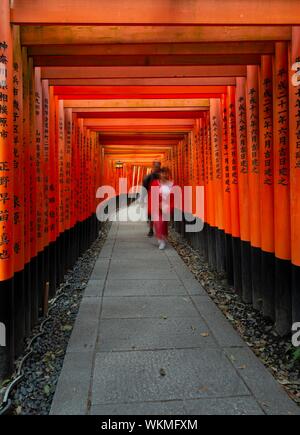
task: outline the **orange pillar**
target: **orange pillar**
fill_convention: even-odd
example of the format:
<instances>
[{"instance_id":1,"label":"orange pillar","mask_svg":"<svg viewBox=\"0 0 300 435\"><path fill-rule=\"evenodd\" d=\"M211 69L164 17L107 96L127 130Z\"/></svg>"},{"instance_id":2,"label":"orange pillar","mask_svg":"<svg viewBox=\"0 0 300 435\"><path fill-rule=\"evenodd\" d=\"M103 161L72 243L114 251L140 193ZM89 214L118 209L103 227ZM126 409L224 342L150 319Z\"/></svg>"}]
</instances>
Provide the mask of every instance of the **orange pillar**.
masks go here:
<instances>
[{"instance_id":1,"label":"orange pillar","mask_svg":"<svg viewBox=\"0 0 300 435\"><path fill-rule=\"evenodd\" d=\"M11 314L14 306L12 281L14 270L13 231L13 221L14 207L13 197L14 193L13 186L13 138L12 134L13 130L13 52L11 31L10 24L10 9L8 0L4 0L0 2L0 105L1 109L0 116L0 217L1 221L0 230L0 320L6 327L6 336L7 346L0 355L4 369L4 373L12 363L14 356L14 330L13 319Z\"/></svg>"},{"instance_id":2,"label":"orange pillar","mask_svg":"<svg viewBox=\"0 0 300 435\"><path fill-rule=\"evenodd\" d=\"M261 248L262 252L261 277L261 282L263 305L263 312L265 316L274 319L275 313L274 309L275 293L275 283L274 242L274 166L273 157L274 153L273 142L273 73L272 62L273 60L271 55L262 55L261 60L260 85L259 114L260 134L260 168L261 222Z\"/></svg>"},{"instance_id":3,"label":"orange pillar","mask_svg":"<svg viewBox=\"0 0 300 435\"><path fill-rule=\"evenodd\" d=\"M247 133L248 147L249 169L249 198L251 206L250 211L251 250L252 285L253 307L260 310L262 306L261 283L261 233L260 192L260 164L259 141L259 101L258 66L251 65L247 67L247 98L246 102L247 120Z\"/></svg>"},{"instance_id":4,"label":"orange pillar","mask_svg":"<svg viewBox=\"0 0 300 435\"><path fill-rule=\"evenodd\" d=\"M222 151L222 177L223 193L224 215L225 243L225 267L229 283L233 285L233 264L231 235L232 231L231 208L231 188L230 165L230 153L228 131L228 118L227 99L227 95L223 94L221 98L222 127L222 140L223 144Z\"/></svg>"},{"instance_id":5,"label":"orange pillar","mask_svg":"<svg viewBox=\"0 0 300 435\"><path fill-rule=\"evenodd\" d=\"M216 220L215 187L215 182L213 168L212 145L212 141L211 137L212 135L210 118L209 114L206 119L207 150L207 161L208 181L207 190L208 222L208 260L211 267L216 268L216 236L215 231L216 224Z\"/></svg>"},{"instance_id":6,"label":"orange pillar","mask_svg":"<svg viewBox=\"0 0 300 435\"><path fill-rule=\"evenodd\" d=\"M291 215L291 249L292 271L292 321L297 322L300 318L300 291L299 287L300 277L300 83L299 79L300 61L300 26L292 28L291 60L292 70L292 76L290 82L290 171L291 177L290 181Z\"/></svg>"},{"instance_id":7,"label":"orange pillar","mask_svg":"<svg viewBox=\"0 0 300 435\"><path fill-rule=\"evenodd\" d=\"M232 251L233 257L233 282L235 290L241 295L242 293L241 258L240 231L239 197L238 184L239 183L238 172L237 142L236 137L236 117L235 94L235 87L228 85L227 90L228 137L229 157L229 165L230 181L231 185L230 192L231 218Z\"/></svg>"},{"instance_id":8,"label":"orange pillar","mask_svg":"<svg viewBox=\"0 0 300 435\"><path fill-rule=\"evenodd\" d=\"M225 268L225 259L224 255L225 251L224 234L224 211L223 196L222 173L222 131L221 108L220 99L210 99L210 116L211 132L212 154L213 175L214 181L214 191L215 213L215 238L216 260L217 272L224 272Z\"/></svg>"},{"instance_id":9,"label":"orange pillar","mask_svg":"<svg viewBox=\"0 0 300 435\"><path fill-rule=\"evenodd\" d=\"M290 278L291 269L290 265L291 253L291 233L290 210L290 186L289 125L289 79L288 56L288 43L284 42L276 42L275 47L274 88L274 208L275 262L275 306L276 328L281 335L290 332L291 322L291 301Z\"/></svg>"},{"instance_id":10,"label":"orange pillar","mask_svg":"<svg viewBox=\"0 0 300 435\"><path fill-rule=\"evenodd\" d=\"M243 77L236 77L236 97L235 101L236 107L236 129L237 151L237 158L239 185L239 204L240 226L241 252L242 294L243 300L247 303L251 303L252 299L251 259L250 230L249 214L250 212L249 189L248 177L249 167L247 143L247 132L246 109L246 79Z\"/></svg>"},{"instance_id":11,"label":"orange pillar","mask_svg":"<svg viewBox=\"0 0 300 435\"><path fill-rule=\"evenodd\" d=\"M29 74L29 109L30 131L30 243L31 257L30 261L31 277L31 320L33 326L37 321L38 317L39 285L39 270L38 261L37 222L37 154L36 131L35 106L35 76L32 57L28 59Z\"/></svg>"},{"instance_id":12,"label":"orange pillar","mask_svg":"<svg viewBox=\"0 0 300 435\"><path fill-rule=\"evenodd\" d=\"M44 246L48 248L50 240L49 239L49 182L50 160L50 147L49 116L49 85L48 80L42 80L42 100L43 122L43 130L42 135L43 139L44 165L44 207L43 212L44 240ZM47 282L51 278L48 271Z\"/></svg>"},{"instance_id":13,"label":"orange pillar","mask_svg":"<svg viewBox=\"0 0 300 435\"><path fill-rule=\"evenodd\" d=\"M14 266L14 287L15 309L14 315L15 321L16 353L19 354L23 351L23 342L25 335L25 308L24 263L24 153L23 130L23 92L22 55L20 41L19 27L14 25L13 30L13 130L13 150L14 158L13 162L14 194L14 210L13 221L14 225L13 232Z\"/></svg>"},{"instance_id":14,"label":"orange pillar","mask_svg":"<svg viewBox=\"0 0 300 435\"><path fill-rule=\"evenodd\" d=\"M31 248L31 243L30 220L31 215L30 208L30 106L29 83L29 78L30 74L29 70L27 54L27 49L23 47L22 52L22 62L23 84L23 134L24 156L24 247L24 251L25 273L24 281L25 283L25 324L26 336L30 333L32 327L31 318L31 287L30 270Z\"/></svg>"}]
</instances>

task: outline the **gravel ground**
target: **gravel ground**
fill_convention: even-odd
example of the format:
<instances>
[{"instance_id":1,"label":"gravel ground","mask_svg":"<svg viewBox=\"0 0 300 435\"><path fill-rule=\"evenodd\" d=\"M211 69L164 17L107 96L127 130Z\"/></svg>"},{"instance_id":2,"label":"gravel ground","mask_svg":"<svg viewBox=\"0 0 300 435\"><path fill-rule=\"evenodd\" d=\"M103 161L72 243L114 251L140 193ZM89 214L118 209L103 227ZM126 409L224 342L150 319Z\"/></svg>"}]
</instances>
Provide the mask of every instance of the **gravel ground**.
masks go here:
<instances>
[{"instance_id":1,"label":"gravel ground","mask_svg":"<svg viewBox=\"0 0 300 435\"><path fill-rule=\"evenodd\" d=\"M18 385L13 392L11 396L13 406L12 414L23 415L47 415L50 410L51 404L60 372L62 367L66 350L83 294L96 260L108 233L109 227L108 223L101 231L98 238L88 250L78 260L72 270L66 275L63 289L50 314L50 320L45 323L44 329L45 333L34 342L33 347L33 353L24 364L23 369L25 375L23 380ZM39 324L32 332L30 339L39 332Z\"/></svg>"},{"instance_id":2,"label":"gravel ground","mask_svg":"<svg viewBox=\"0 0 300 435\"><path fill-rule=\"evenodd\" d=\"M192 248L184 238L172 229L170 229L169 240L191 271L202 285L213 300L218 306L253 351L270 371L273 375L284 387L291 398L300 406L300 358L295 358L295 349L292 345L290 336L282 338L276 333L273 323L263 317L261 313L253 309L251 305L244 303L231 286L227 284L226 276L218 273L209 268L208 264L198 251Z\"/></svg>"}]
</instances>

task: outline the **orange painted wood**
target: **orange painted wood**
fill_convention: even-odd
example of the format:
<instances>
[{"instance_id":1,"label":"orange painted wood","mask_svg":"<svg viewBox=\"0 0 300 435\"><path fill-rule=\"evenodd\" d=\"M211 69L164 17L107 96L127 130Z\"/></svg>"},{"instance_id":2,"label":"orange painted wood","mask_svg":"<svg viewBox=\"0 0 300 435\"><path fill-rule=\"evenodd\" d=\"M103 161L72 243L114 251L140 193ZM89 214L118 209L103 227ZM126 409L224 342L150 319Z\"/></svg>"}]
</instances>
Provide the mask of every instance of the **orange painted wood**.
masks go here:
<instances>
[{"instance_id":1,"label":"orange painted wood","mask_svg":"<svg viewBox=\"0 0 300 435\"><path fill-rule=\"evenodd\" d=\"M107 67L42 67L42 78L47 79L60 79L67 78L74 79L79 78L83 79L116 78L167 78L190 77L225 77L246 76L246 66L240 65L225 65L221 68L218 66L186 66L157 66L153 67L149 66L145 67L137 66L125 67L127 66Z\"/></svg>"},{"instance_id":2,"label":"orange painted wood","mask_svg":"<svg viewBox=\"0 0 300 435\"><path fill-rule=\"evenodd\" d=\"M31 258L36 257L38 251L37 234L37 157L36 136L35 107L35 79L34 68L30 57L28 61L29 71L29 114L30 136L30 242Z\"/></svg>"},{"instance_id":3,"label":"orange painted wood","mask_svg":"<svg viewBox=\"0 0 300 435\"><path fill-rule=\"evenodd\" d=\"M60 87L54 87L54 93L60 97L64 95L75 96L77 100L82 95L124 95L130 94L131 95L149 95L153 94L162 96L167 94L171 95L175 95L182 99L181 94L223 94L227 88L223 86L189 86L188 88L185 86L133 86L129 87L115 86L87 86L83 87L71 86L62 86Z\"/></svg>"},{"instance_id":4,"label":"orange painted wood","mask_svg":"<svg viewBox=\"0 0 300 435\"><path fill-rule=\"evenodd\" d=\"M40 68L35 68L34 75L35 86L34 101L34 122L35 130L34 135L35 143L34 141L36 160L36 226L37 248L37 252L41 252L44 248L44 211L45 197L44 178L45 174L44 161L44 153L43 130L43 118L42 95L42 86L40 72Z\"/></svg>"},{"instance_id":5,"label":"orange painted wood","mask_svg":"<svg viewBox=\"0 0 300 435\"><path fill-rule=\"evenodd\" d=\"M247 131L246 108L246 78L237 77L236 96L236 101L235 99L236 109L237 152L238 166L239 192L239 207L241 240L248 242L250 241L250 226L249 217L250 213L249 186L248 178L249 168L249 160L247 140Z\"/></svg>"},{"instance_id":6,"label":"orange painted wood","mask_svg":"<svg viewBox=\"0 0 300 435\"><path fill-rule=\"evenodd\" d=\"M276 24L298 24L300 20L300 6L298 0L272 0L272 4L266 0L251 0L251 2L243 0L226 0L226 7L218 0L193 0L174 3L174 0L162 0L158 3L151 0L144 0L142 4L139 0L131 0L130 5L122 0L112 0L108 3L104 1L94 0L86 0L83 8L79 0L68 1L56 0L47 3L43 0L27 0L26 9L22 0L14 0L11 17L13 23L39 24L43 23L98 24L164 24L239 25L259 24L263 25Z\"/></svg>"},{"instance_id":7,"label":"orange painted wood","mask_svg":"<svg viewBox=\"0 0 300 435\"><path fill-rule=\"evenodd\" d=\"M289 146L290 142L289 135L289 93L288 74L289 70L288 63L288 44L283 42L277 42L275 49L274 80L274 214L275 236L275 254L277 258L288 260L291 258L291 238L290 215L290 165Z\"/></svg>"},{"instance_id":8,"label":"orange painted wood","mask_svg":"<svg viewBox=\"0 0 300 435\"><path fill-rule=\"evenodd\" d=\"M273 157L274 153L273 144L273 81L272 56L263 55L261 60L260 83L259 114L260 136L260 175L261 215L261 247L264 252L274 253L274 161Z\"/></svg>"},{"instance_id":9,"label":"orange painted wood","mask_svg":"<svg viewBox=\"0 0 300 435\"><path fill-rule=\"evenodd\" d=\"M72 158L72 109L68 108L64 110L64 124L65 132L64 130L65 149L64 153L65 171L65 208L64 212L65 228L67 230L71 228L71 208L72 210L71 201L71 190L72 182L71 178L72 174L71 170Z\"/></svg>"},{"instance_id":10,"label":"orange painted wood","mask_svg":"<svg viewBox=\"0 0 300 435\"><path fill-rule=\"evenodd\" d=\"M13 276L14 267L13 246L13 215L14 211L13 206L13 138L12 134L13 130L13 118L12 114L13 102L13 56L12 37L9 22L9 0L5 0L0 3L0 35L1 47L0 51L1 57L1 61L0 65L1 71L1 82L0 97L1 113L0 117L1 121L0 126L0 176L1 180L0 189L0 214L1 218L0 235L0 280L3 281L9 279Z\"/></svg>"},{"instance_id":11,"label":"orange painted wood","mask_svg":"<svg viewBox=\"0 0 300 435\"><path fill-rule=\"evenodd\" d=\"M199 118L203 115L202 111L191 110L189 111L182 111L172 111L171 112L165 111L148 111L132 112L128 111L124 112L95 112L77 112L79 117L82 118L104 119L111 118L121 118L158 119L162 119L166 118L171 119L192 119Z\"/></svg>"},{"instance_id":12,"label":"orange painted wood","mask_svg":"<svg viewBox=\"0 0 300 435\"><path fill-rule=\"evenodd\" d=\"M15 26L13 29L13 95L13 144L14 162L13 166L14 172L13 176L14 180L14 211L13 220L14 226L13 231L14 273L23 270L25 261L24 244L24 163L23 119L23 79L22 56L19 33L19 27Z\"/></svg>"},{"instance_id":13,"label":"orange painted wood","mask_svg":"<svg viewBox=\"0 0 300 435\"><path fill-rule=\"evenodd\" d=\"M53 92L53 87L50 87L49 90L49 133L49 142L50 146L49 153L49 162L50 166L49 171L49 194L48 198L49 202L49 241L53 243L56 239L59 231L57 223L58 217L57 218L58 210L58 188L56 168L57 166L57 152L56 129L56 115L55 98Z\"/></svg>"},{"instance_id":14,"label":"orange painted wood","mask_svg":"<svg viewBox=\"0 0 300 435\"><path fill-rule=\"evenodd\" d=\"M249 170L249 186L250 214L251 245L254 247L261 247L261 234L260 193L260 165L259 159L260 155L259 148L259 96L258 73L258 68L255 66L248 66L247 85L246 89L247 97L246 101L247 121L247 134L248 148Z\"/></svg>"},{"instance_id":15,"label":"orange painted wood","mask_svg":"<svg viewBox=\"0 0 300 435\"><path fill-rule=\"evenodd\" d=\"M27 55L27 49L23 46L22 53L23 84L23 118L24 122L23 127L24 159L24 246L26 246L24 253L24 258L25 264L29 263L31 257L30 240L30 116L29 107L30 103L29 98L29 69Z\"/></svg>"},{"instance_id":16,"label":"orange painted wood","mask_svg":"<svg viewBox=\"0 0 300 435\"><path fill-rule=\"evenodd\" d=\"M50 184L50 112L49 89L49 84L47 80L42 80L42 100L43 122L43 137L44 163L44 212L43 216L44 234L44 246L48 246L50 241L49 209L49 200L50 192L49 188Z\"/></svg>"},{"instance_id":17,"label":"orange painted wood","mask_svg":"<svg viewBox=\"0 0 300 435\"><path fill-rule=\"evenodd\" d=\"M222 172L223 190L224 200L223 198L224 210L224 228L226 234L231 234L232 230L231 215L231 202L230 195L231 197L230 158L230 154L228 132L228 122L227 99L227 94L223 94L221 100L222 126L222 142L223 146L222 153Z\"/></svg>"},{"instance_id":18,"label":"orange painted wood","mask_svg":"<svg viewBox=\"0 0 300 435\"><path fill-rule=\"evenodd\" d=\"M220 86L235 85L235 77L180 77L176 78L172 77L168 78L157 78L159 77L151 78L128 78L124 78L89 78L88 83L86 79L82 78L74 78L50 79L49 84L55 86L130 86L164 86L169 85L174 86Z\"/></svg>"},{"instance_id":19,"label":"orange painted wood","mask_svg":"<svg viewBox=\"0 0 300 435\"><path fill-rule=\"evenodd\" d=\"M34 45L28 47L28 54L31 56L98 56L118 55L122 54L122 56L139 55L212 55L220 54L224 55L241 54L245 55L258 54L274 54L274 43L271 41L240 41L238 42L216 42L212 44L203 43L174 43L120 44L101 44L85 45L81 44L73 45L62 44L50 45Z\"/></svg>"},{"instance_id":20,"label":"orange painted wood","mask_svg":"<svg viewBox=\"0 0 300 435\"><path fill-rule=\"evenodd\" d=\"M221 108L220 99L210 99L210 115L211 135L212 157L213 174L214 184L214 198L213 200L215 204L215 224L220 230L224 230L224 206L223 201L222 178L222 129Z\"/></svg>"},{"instance_id":21,"label":"orange painted wood","mask_svg":"<svg viewBox=\"0 0 300 435\"><path fill-rule=\"evenodd\" d=\"M247 65L247 63L256 64L260 63L260 54L236 54L196 55L192 54L188 55L125 55L121 54L119 55L103 55L99 56L91 55L78 56L70 55L69 56L63 55L52 55L54 56L38 55L32 56L33 58L34 66L98 66L105 67L122 65L123 66L156 66L201 65Z\"/></svg>"},{"instance_id":22,"label":"orange painted wood","mask_svg":"<svg viewBox=\"0 0 300 435\"><path fill-rule=\"evenodd\" d=\"M28 26L21 26L21 40L23 45L27 46L48 45L55 44L59 45L92 44L109 44L178 43L217 42L264 41L289 40L291 37L291 30L290 23L286 26L273 26L269 24L266 26L218 26L214 25L206 26L193 25L187 26L182 25L154 26L149 25L137 26L131 24L122 26L108 25L97 26L55 25L40 26L36 25Z\"/></svg>"},{"instance_id":23,"label":"orange painted wood","mask_svg":"<svg viewBox=\"0 0 300 435\"><path fill-rule=\"evenodd\" d=\"M239 181L238 174L237 141L236 138L236 117L235 94L235 88L230 86L228 87L227 102L227 107L228 139L229 164L230 184L230 193L231 215L231 233L233 237L240 237L240 225L239 202L239 196L238 185Z\"/></svg>"},{"instance_id":24,"label":"orange painted wood","mask_svg":"<svg viewBox=\"0 0 300 435\"><path fill-rule=\"evenodd\" d=\"M291 86L291 80L290 82L290 161L290 169L291 177L290 181L291 197L291 247L292 263L300 267L300 231L299 227L300 219L300 168L300 81L298 86ZM300 62L300 27L294 27L293 30L291 50L291 62L292 66L296 62ZM295 66L293 72L295 74Z\"/></svg>"}]
</instances>

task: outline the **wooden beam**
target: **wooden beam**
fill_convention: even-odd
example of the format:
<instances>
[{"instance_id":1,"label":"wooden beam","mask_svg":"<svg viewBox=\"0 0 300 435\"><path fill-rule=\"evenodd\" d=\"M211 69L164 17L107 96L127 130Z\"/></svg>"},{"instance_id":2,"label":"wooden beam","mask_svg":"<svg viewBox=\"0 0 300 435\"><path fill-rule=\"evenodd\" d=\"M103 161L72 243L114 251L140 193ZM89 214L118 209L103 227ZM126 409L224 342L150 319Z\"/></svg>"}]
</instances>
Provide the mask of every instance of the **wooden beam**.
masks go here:
<instances>
[{"instance_id":1,"label":"wooden beam","mask_svg":"<svg viewBox=\"0 0 300 435\"><path fill-rule=\"evenodd\" d=\"M228 42L243 41L270 41L291 40L292 31L290 26L258 26L256 21L254 26L231 26L227 25L223 26L175 26L174 24L167 26L77 26L21 26L21 39L22 45L29 46L61 44L66 45L75 44L79 45L86 44L121 44L164 43Z\"/></svg>"},{"instance_id":2,"label":"wooden beam","mask_svg":"<svg viewBox=\"0 0 300 435\"><path fill-rule=\"evenodd\" d=\"M103 112L100 110L97 112L78 112L77 115L80 118L88 119L89 118L107 119L118 118L128 118L151 119L163 119L167 118L171 119L193 119L202 117L203 111L167 111L153 111L151 112L147 111L133 112L129 111L119 112L111 111L113 112Z\"/></svg>"},{"instance_id":3,"label":"wooden beam","mask_svg":"<svg viewBox=\"0 0 300 435\"><path fill-rule=\"evenodd\" d=\"M264 25L275 24L279 25L288 24L300 24L300 4L298 0L225 0L199 0L161 0L157 2L150 0L133 0L129 2L122 0L85 0L84 4L79 0L54 0L50 1L40 0L26 0L26 8L23 0L14 0L12 4L11 17L11 22L19 24L27 24L42 23L49 24L53 23L100 24L190 24L215 25L240 25L259 24Z\"/></svg>"},{"instance_id":4,"label":"wooden beam","mask_svg":"<svg viewBox=\"0 0 300 435\"><path fill-rule=\"evenodd\" d=\"M242 54L246 55L253 54L274 54L274 42L268 41L241 41L237 42L193 43L165 43L131 44L118 44L68 45L37 45L28 47L28 56L109 56L122 54L123 56L142 55L146 56L153 55L213 55L220 54L225 55Z\"/></svg>"},{"instance_id":5,"label":"wooden beam","mask_svg":"<svg viewBox=\"0 0 300 435\"><path fill-rule=\"evenodd\" d=\"M159 55L151 56L127 55L95 56L91 55L77 56L69 55L71 56L38 56L32 56L33 60L34 66L97 66L103 67L112 66L161 66L196 65L259 65L262 57L258 54L233 54L229 55L223 54L218 54L216 55Z\"/></svg>"},{"instance_id":6,"label":"wooden beam","mask_svg":"<svg viewBox=\"0 0 300 435\"><path fill-rule=\"evenodd\" d=\"M154 119L156 120L149 119L145 119L141 122L142 121L138 118L104 119L94 118L83 119L83 125L89 127L121 127L126 126L133 127L138 126L142 123L145 126L176 126L178 125L192 128L194 124L194 120L186 119Z\"/></svg>"},{"instance_id":7,"label":"wooden beam","mask_svg":"<svg viewBox=\"0 0 300 435\"><path fill-rule=\"evenodd\" d=\"M191 77L183 78L120 78L88 79L53 79L49 80L49 85L52 86L124 86L146 86L144 85L155 86L175 85L184 86L235 86L236 82L235 77L197 77L195 78Z\"/></svg>"},{"instance_id":8,"label":"wooden beam","mask_svg":"<svg viewBox=\"0 0 300 435\"><path fill-rule=\"evenodd\" d=\"M80 95L91 94L95 96L100 95L123 94L132 94L145 95L151 94L155 95L162 94L172 94L176 95L180 98L180 94L193 93L200 93L207 94L209 93L224 94L227 90L225 86L189 86L188 88L185 86L118 86L88 86L84 87L76 86L66 86L64 87L54 87L54 94L59 96L62 95L74 95L77 99Z\"/></svg>"},{"instance_id":9,"label":"wooden beam","mask_svg":"<svg viewBox=\"0 0 300 435\"><path fill-rule=\"evenodd\" d=\"M246 76L246 66L240 65L225 65L221 68L217 66L166 66L128 67L121 66L115 67L42 67L41 72L42 79L65 79L80 78L86 80L92 78L140 78L158 78L199 77L231 77Z\"/></svg>"},{"instance_id":10,"label":"wooden beam","mask_svg":"<svg viewBox=\"0 0 300 435\"><path fill-rule=\"evenodd\" d=\"M157 108L149 107L146 108L147 112L158 112L156 111L164 112L168 112L170 113L180 111L180 112L199 111L203 112L208 110L208 106L198 107L199 106L191 107L182 107L161 107ZM80 116L84 117L90 113L104 113L111 112L112 109L103 107L99 108L83 108L77 107L72 109L72 111ZM121 108L113 108L113 112L116 113L128 112L129 109L131 113L135 113L144 112L145 108L141 107L127 108L128 107Z\"/></svg>"},{"instance_id":11,"label":"wooden beam","mask_svg":"<svg viewBox=\"0 0 300 435\"><path fill-rule=\"evenodd\" d=\"M178 98L176 99L149 99L145 100L137 99L123 100L125 99L105 100L100 99L94 100L78 100L76 99L64 101L64 107L66 108L70 107L75 108L80 108L81 111L84 108L88 108L93 110L98 109L111 109L115 110L118 108L124 108L128 109L137 108L141 109L150 108L159 108L163 107L168 108L173 108L192 107L196 109L199 107L205 107L209 108L209 99L184 99Z\"/></svg>"}]
</instances>

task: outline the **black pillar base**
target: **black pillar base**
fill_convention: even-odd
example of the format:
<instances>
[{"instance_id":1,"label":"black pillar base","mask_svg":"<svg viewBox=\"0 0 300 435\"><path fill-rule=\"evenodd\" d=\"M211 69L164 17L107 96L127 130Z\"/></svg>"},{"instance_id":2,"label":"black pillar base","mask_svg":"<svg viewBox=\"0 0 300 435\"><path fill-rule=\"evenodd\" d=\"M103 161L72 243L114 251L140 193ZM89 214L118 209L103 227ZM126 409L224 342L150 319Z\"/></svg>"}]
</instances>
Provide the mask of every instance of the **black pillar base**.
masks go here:
<instances>
[{"instance_id":1,"label":"black pillar base","mask_svg":"<svg viewBox=\"0 0 300 435\"><path fill-rule=\"evenodd\" d=\"M208 259L209 265L212 269L216 269L216 233L215 235L216 228L209 225L208 228Z\"/></svg>"},{"instance_id":2,"label":"black pillar base","mask_svg":"<svg viewBox=\"0 0 300 435\"><path fill-rule=\"evenodd\" d=\"M252 303L252 286L251 263L251 247L250 242L242 241L241 242L241 258L242 280L242 298L244 302L249 304Z\"/></svg>"},{"instance_id":3,"label":"black pillar base","mask_svg":"<svg viewBox=\"0 0 300 435\"><path fill-rule=\"evenodd\" d=\"M30 284L31 284L30 288L31 310L31 327L33 327L36 323L38 319L38 299L39 301L38 295L39 291L38 284L38 263L37 256L33 258L32 258L29 265L30 265L30 279L31 277Z\"/></svg>"},{"instance_id":4,"label":"black pillar base","mask_svg":"<svg viewBox=\"0 0 300 435\"><path fill-rule=\"evenodd\" d=\"M14 320L13 322L14 314L14 300L13 283L13 279L2 281L0 283L0 336L1 340L0 345L0 380L2 380L10 374L13 368L13 364L15 356L15 350L14 345L15 341Z\"/></svg>"},{"instance_id":5,"label":"black pillar base","mask_svg":"<svg viewBox=\"0 0 300 435\"><path fill-rule=\"evenodd\" d=\"M275 307L276 329L279 335L283 336L287 334L291 331L292 319L292 306L291 283L291 264L289 260L284 260L276 258L275 261Z\"/></svg>"},{"instance_id":6,"label":"black pillar base","mask_svg":"<svg viewBox=\"0 0 300 435\"><path fill-rule=\"evenodd\" d=\"M236 237L232 237L232 244L233 266L233 283L236 293L242 296L242 278L241 257L241 245L240 238Z\"/></svg>"},{"instance_id":7,"label":"black pillar base","mask_svg":"<svg viewBox=\"0 0 300 435\"><path fill-rule=\"evenodd\" d=\"M292 321L295 322L300 322L300 267L298 266L292 265Z\"/></svg>"},{"instance_id":8,"label":"black pillar base","mask_svg":"<svg viewBox=\"0 0 300 435\"><path fill-rule=\"evenodd\" d=\"M31 296L31 278L30 263L27 263L24 268L24 294L25 302L24 300L25 306L25 333L26 337L29 336L32 326L31 303L32 305Z\"/></svg>"},{"instance_id":9,"label":"black pillar base","mask_svg":"<svg viewBox=\"0 0 300 435\"><path fill-rule=\"evenodd\" d=\"M15 340L15 353L16 357L20 356L23 351L24 347L24 341L26 332L25 331L25 306L26 308L25 299L25 282L24 271L20 271L14 274L14 281L14 317L13 322L14 320Z\"/></svg>"},{"instance_id":10,"label":"black pillar base","mask_svg":"<svg viewBox=\"0 0 300 435\"><path fill-rule=\"evenodd\" d=\"M251 263L252 285L252 303L254 308L260 311L262 311L262 301L261 278L261 248L251 247Z\"/></svg>"},{"instance_id":11,"label":"black pillar base","mask_svg":"<svg viewBox=\"0 0 300 435\"><path fill-rule=\"evenodd\" d=\"M263 308L263 315L268 318L275 320L275 259L274 254L262 251L262 260L261 271L262 285L261 283L262 288Z\"/></svg>"},{"instance_id":12,"label":"black pillar base","mask_svg":"<svg viewBox=\"0 0 300 435\"><path fill-rule=\"evenodd\" d=\"M216 268L219 273L224 273L225 271L225 240L224 231L219 229L220 228L216 228L215 232L216 246Z\"/></svg>"},{"instance_id":13,"label":"black pillar base","mask_svg":"<svg viewBox=\"0 0 300 435\"><path fill-rule=\"evenodd\" d=\"M225 258L226 262L225 264L228 283L232 286L234 282L233 269L233 261L232 242L232 237L231 235L226 233L225 236Z\"/></svg>"}]
</instances>

